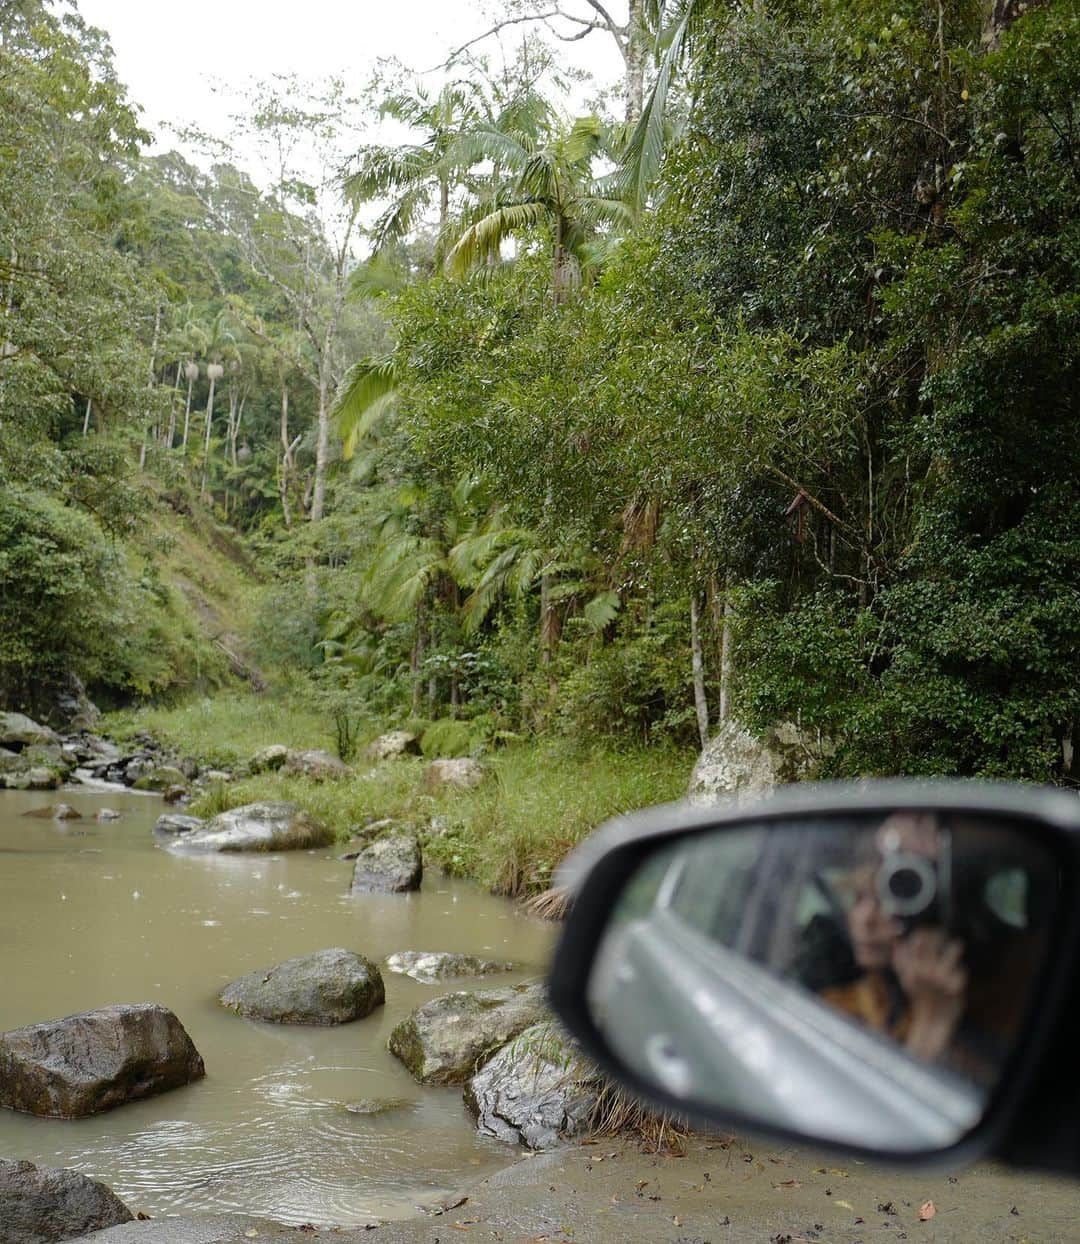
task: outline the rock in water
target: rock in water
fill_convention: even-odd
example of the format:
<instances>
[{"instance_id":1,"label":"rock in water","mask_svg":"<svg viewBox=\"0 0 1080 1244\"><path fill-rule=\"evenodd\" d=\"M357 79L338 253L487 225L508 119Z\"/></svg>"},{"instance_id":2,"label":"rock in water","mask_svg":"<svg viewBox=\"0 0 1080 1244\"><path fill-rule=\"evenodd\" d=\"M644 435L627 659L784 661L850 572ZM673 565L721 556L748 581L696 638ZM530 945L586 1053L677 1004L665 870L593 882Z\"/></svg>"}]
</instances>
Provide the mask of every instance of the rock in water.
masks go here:
<instances>
[{"instance_id":1,"label":"rock in water","mask_svg":"<svg viewBox=\"0 0 1080 1244\"><path fill-rule=\"evenodd\" d=\"M189 834L204 827L207 822L200 818L179 813L167 813L160 816L154 826L153 832L157 835L182 835Z\"/></svg>"},{"instance_id":2,"label":"rock in water","mask_svg":"<svg viewBox=\"0 0 1080 1244\"><path fill-rule=\"evenodd\" d=\"M435 792L448 787L453 789L468 790L479 786L485 779L488 770L478 761L468 757L434 760L428 764L424 772L424 789L430 792Z\"/></svg>"},{"instance_id":3,"label":"rock in water","mask_svg":"<svg viewBox=\"0 0 1080 1244\"><path fill-rule=\"evenodd\" d=\"M387 1048L402 1061L415 1079L424 1084L460 1084L472 1076L483 1061L525 1029L548 1018L545 990L539 983L509 989L472 992L457 992L441 996L419 1007L393 1029Z\"/></svg>"},{"instance_id":4,"label":"rock in water","mask_svg":"<svg viewBox=\"0 0 1080 1244\"><path fill-rule=\"evenodd\" d=\"M804 731L791 723L783 723L766 731L761 737L754 736L735 720L727 720L702 752L691 775L687 796L693 803L708 804L727 797L765 791L782 784L816 778L823 762L835 750L829 741Z\"/></svg>"},{"instance_id":5,"label":"rock in water","mask_svg":"<svg viewBox=\"0 0 1080 1244\"><path fill-rule=\"evenodd\" d=\"M80 1118L191 1083L205 1075L203 1060L176 1015L161 1005L143 1003L106 1007L0 1034L0 1106L45 1117Z\"/></svg>"},{"instance_id":6,"label":"rock in water","mask_svg":"<svg viewBox=\"0 0 1080 1244\"><path fill-rule=\"evenodd\" d=\"M421 750L418 735L407 731L392 731L377 738L365 748L364 759L377 762L395 758L404 755L419 755Z\"/></svg>"},{"instance_id":7,"label":"rock in water","mask_svg":"<svg viewBox=\"0 0 1080 1244\"><path fill-rule=\"evenodd\" d=\"M333 831L313 819L296 804L284 802L262 802L242 806L222 813L209 820L202 828L181 836L169 846L170 850L210 852L266 852L327 846L334 838Z\"/></svg>"},{"instance_id":8,"label":"rock in water","mask_svg":"<svg viewBox=\"0 0 1080 1244\"><path fill-rule=\"evenodd\" d=\"M350 769L339 758L324 750L317 749L307 751L289 752L282 768L283 773L305 776L316 781L342 778L349 775Z\"/></svg>"},{"instance_id":9,"label":"rock in water","mask_svg":"<svg viewBox=\"0 0 1080 1244\"><path fill-rule=\"evenodd\" d=\"M390 955L385 961L387 969L394 973L407 975L422 983L435 983L451 979L495 974L514 970L515 966L512 962L483 959L473 955L444 952L403 951Z\"/></svg>"},{"instance_id":10,"label":"rock in water","mask_svg":"<svg viewBox=\"0 0 1080 1244\"><path fill-rule=\"evenodd\" d=\"M366 957L341 948L332 948L288 960L273 967L250 973L227 986L218 997L221 1004L245 1017L280 1023L320 1025L334 1025L350 1022L367 1016L385 1001L384 985L378 967Z\"/></svg>"},{"instance_id":11,"label":"rock in water","mask_svg":"<svg viewBox=\"0 0 1080 1244\"><path fill-rule=\"evenodd\" d=\"M79 1238L88 1233L132 1221L134 1216L108 1187L73 1170L38 1166L26 1161L11 1161L0 1159L0 1244L42 1244Z\"/></svg>"},{"instance_id":12,"label":"rock in water","mask_svg":"<svg viewBox=\"0 0 1080 1244\"><path fill-rule=\"evenodd\" d=\"M378 839L359 853L356 858L351 887L351 894L407 892L419 889L422 878L422 858L419 843L415 837L407 835L395 835Z\"/></svg>"},{"instance_id":13,"label":"rock in water","mask_svg":"<svg viewBox=\"0 0 1080 1244\"><path fill-rule=\"evenodd\" d=\"M596 1102L595 1073L581 1058L571 1041L554 1023L543 1023L526 1029L488 1061L465 1085L464 1102L476 1119L480 1133L510 1143L520 1143L536 1150L553 1148L562 1138L574 1135L584 1125Z\"/></svg>"}]
</instances>

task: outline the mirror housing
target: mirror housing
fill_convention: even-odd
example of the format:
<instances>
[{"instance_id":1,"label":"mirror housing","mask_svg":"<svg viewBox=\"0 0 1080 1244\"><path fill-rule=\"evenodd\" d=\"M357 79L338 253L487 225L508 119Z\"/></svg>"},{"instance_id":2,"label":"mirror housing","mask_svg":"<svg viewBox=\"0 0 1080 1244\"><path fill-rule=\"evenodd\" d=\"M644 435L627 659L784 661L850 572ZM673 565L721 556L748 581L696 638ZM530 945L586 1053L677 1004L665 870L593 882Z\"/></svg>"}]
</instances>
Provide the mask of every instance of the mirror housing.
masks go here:
<instances>
[{"instance_id":1,"label":"mirror housing","mask_svg":"<svg viewBox=\"0 0 1080 1244\"><path fill-rule=\"evenodd\" d=\"M1075 984L1080 918L1075 892L1080 870L1080 799L1071 793L1043 788L955 781L875 781L855 784L805 784L780 789L761 799L703 808L676 804L621 817L602 826L567 862L560 879L571 893L571 909L555 954L549 984L552 1003L561 1020L602 1070L657 1107L699 1123L739 1129L900 1162L957 1164L994 1149L1023 1164L1011 1124L1046 1079L1044 1063ZM667 861L705 843L734 844L740 832L787 833L789 843L828 830L832 837L854 834L853 823L884 824L898 816L1003 828L1054 866L1056 895L1047 914L1045 885L1036 903L1043 920L1040 960L1026 998L1017 1002L1017 1030L981 1097L965 1102L967 1087L949 1072L917 1066L907 1053L887 1050L879 1034L854 1031L858 1025L830 1014L805 988L775 981L722 947L715 951L714 974L689 977L659 925L639 920L632 936L662 965L661 944L675 976L692 981L697 1058L686 1056L688 1017L671 1001L676 984L657 973L651 993L637 980L646 1019L628 1027L619 1004L635 973L627 965L633 945L613 930L625 927L630 884ZM837 1040L848 1073L848 1107L834 1112L842 1127L809 1109L796 1109L799 1084L820 1088L813 1058L821 1052L835 1065ZM888 872L877 866L877 886L911 887L924 883L928 866L900 842L890 849ZM785 1068L795 1068L785 1094L738 1093L748 1043L757 1050L761 1084L772 1086ZM740 1073L710 1078L711 1065L701 1058L704 1014L723 1070ZM609 974L610 1016L598 1000L597 972ZM1052 1167L1044 1147L1037 1164ZM926 1103L941 1103L940 1118ZM799 1032L813 1035L799 1047Z\"/></svg>"}]
</instances>

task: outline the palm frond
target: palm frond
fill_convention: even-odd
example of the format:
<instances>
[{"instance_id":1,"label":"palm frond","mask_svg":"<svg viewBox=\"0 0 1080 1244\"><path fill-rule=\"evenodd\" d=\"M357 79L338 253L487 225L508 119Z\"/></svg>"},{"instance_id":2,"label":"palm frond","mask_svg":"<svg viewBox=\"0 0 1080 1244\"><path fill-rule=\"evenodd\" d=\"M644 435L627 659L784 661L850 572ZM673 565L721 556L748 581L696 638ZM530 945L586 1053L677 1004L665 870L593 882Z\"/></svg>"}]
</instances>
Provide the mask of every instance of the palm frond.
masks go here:
<instances>
[{"instance_id":1,"label":"palm frond","mask_svg":"<svg viewBox=\"0 0 1080 1244\"><path fill-rule=\"evenodd\" d=\"M600 633L617 617L621 607L621 600L619 594L611 589L596 594L583 608L582 615L586 623L593 632Z\"/></svg>"},{"instance_id":2,"label":"palm frond","mask_svg":"<svg viewBox=\"0 0 1080 1244\"><path fill-rule=\"evenodd\" d=\"M369 146L361 149L354 158L355 168L344 180L344 191L352 201L361 203L385 196L396 189L413 184L427 175L432 163L432 154L426 147L413 145L401 146Z\"/></svg>"},{"instance_id":3,"label":"palm frond","mask_svg":"<svg viewBox=\"0 0 1080 1244\"><path fill-rule=\"evenodd\" d=\"M656 77L639 119L628 142L617 173L618 183L623 197L640 209L647 203L649 189L656 177L667 146L667 105L674 76L703 19L704 0L685 0L677 7L659 0L651 0L658 46L663 48ZM663 18L674 8L673 22L664 26Z\"/></svg>"},{"instance_id":4,"label":"palm frond","mask_svg":"<svg viewBox=\"0 0 1080 1244\"><path fill-rule=\"evenodd\" d=\"M515 233L535 227L543 222L548 212L542 203L524 202L498 207L468 227L457 240L446 256L445 265L449 273L461 276L478 262L491 255L498 255L503 241Z\"/></svg>"},{"instance_id":5,"label":"palm frond","mask_svg":"<svg viewBox=\"0 0 1080 1244\"><path fill-rule=\"evenodd\" d=\"M359 442L392 407L398 381L398 363L394 355L359 360L349 369L340 387L331 410L331 417L336 420L339 433L344 441L346 458L350 457Z\"/></svg>"}]
</instances>

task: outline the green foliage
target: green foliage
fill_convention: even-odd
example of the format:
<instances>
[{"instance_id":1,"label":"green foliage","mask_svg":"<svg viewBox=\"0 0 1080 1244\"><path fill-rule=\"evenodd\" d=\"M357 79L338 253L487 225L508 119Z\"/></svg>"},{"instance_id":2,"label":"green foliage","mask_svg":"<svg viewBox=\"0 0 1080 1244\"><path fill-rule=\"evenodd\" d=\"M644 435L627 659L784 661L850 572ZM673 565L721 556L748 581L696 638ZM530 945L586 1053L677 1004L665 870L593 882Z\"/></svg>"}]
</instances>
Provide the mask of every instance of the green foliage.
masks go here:
<instances>
[{"instance_id":1,"label":"green foliage","mask_svg":"<svg viewBox=\"0 0 1080 1244\"><path fill-rule=\"evenodd\" d=\"M477 743L469 723L451 719L444 719L433 723L426 728L421 739L421 748L424 756L430 758L467 756L475 750Z\"/></svg>"}]
</instances>

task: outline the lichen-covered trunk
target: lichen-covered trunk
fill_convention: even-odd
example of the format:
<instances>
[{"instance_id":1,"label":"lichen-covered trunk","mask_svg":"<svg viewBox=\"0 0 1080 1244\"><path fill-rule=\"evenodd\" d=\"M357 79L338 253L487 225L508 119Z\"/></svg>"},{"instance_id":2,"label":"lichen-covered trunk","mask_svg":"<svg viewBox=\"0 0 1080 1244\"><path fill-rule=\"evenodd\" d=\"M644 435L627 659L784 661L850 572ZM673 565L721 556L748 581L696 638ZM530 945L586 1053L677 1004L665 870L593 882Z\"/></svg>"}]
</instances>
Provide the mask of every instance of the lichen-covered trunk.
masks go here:
<instances>
[{"instance_id":1,"label":"lichen-covered trunk","mask_svg":"<svg viewBox=\"0 0 1080 1244\"><path fill-rule=\"evenodd\" d=\"M625 43L623 51L625 68L624 90L625 94L625 113L627 122L634 125L640 117L643 108L646 35L643 18L643 0L629 0Z\"/></svg>"}]
</instances>

